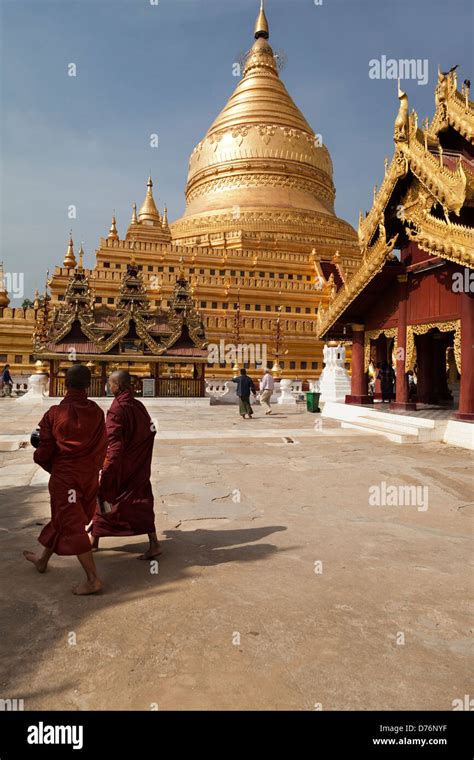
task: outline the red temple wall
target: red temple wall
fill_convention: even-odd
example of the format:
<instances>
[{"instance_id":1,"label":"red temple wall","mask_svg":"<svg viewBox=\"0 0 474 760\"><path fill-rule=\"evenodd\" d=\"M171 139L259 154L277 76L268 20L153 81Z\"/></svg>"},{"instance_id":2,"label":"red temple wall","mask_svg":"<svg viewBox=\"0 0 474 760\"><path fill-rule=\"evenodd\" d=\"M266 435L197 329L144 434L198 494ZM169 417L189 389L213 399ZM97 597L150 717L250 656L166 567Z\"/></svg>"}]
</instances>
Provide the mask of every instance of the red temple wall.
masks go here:
<instances>
[{"instance_id":1,"label":"red temple wall","mask_svg":"<svg viewBox=\"0 0 474 760\"><path fill-rule=\"evenodd\" d=\"M435 321L446 321L460 318L460 304L459 293L453 291L453 274L464 270L454 264L447 262L442 267L422 273L410 273L408 282L407 324L417 324ZM398 319L398 305L400 297L400 286L396 278L380 295L379 300L364 314L364 320L367 330L382 328L396 327Z\"/></svg>"}]
</instances>

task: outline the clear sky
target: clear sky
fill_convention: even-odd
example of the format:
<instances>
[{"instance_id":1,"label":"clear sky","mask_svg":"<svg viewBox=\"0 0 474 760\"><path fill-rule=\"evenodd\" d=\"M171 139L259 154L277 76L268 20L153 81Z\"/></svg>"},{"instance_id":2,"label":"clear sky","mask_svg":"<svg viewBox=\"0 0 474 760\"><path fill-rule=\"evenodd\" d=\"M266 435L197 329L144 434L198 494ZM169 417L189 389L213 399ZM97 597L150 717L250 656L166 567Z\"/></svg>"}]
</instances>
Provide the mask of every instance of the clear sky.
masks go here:
<instances>
[{"instance_id":1,"label":"clear sky","mask_svg":"<svg viewBox=\"0 0 474 760\"><path fill-rule=\"evenodd\" d=\"M43 284L46 269L62 262L72 227L76 253L83 238L87 266L93 266L99 237L107 234L114 208L121 237L130 221L132 202L142 203L150 170L155 183L155 198L161 208L168 203L170 221L182 215L189 154L225 104L239 80L233 76L233 64L251 45L260 0L1 0L1 116L2 140L1 253L6 272L24 272L26 297ZM384 56L398 60L412 58L428 62L428 84L406 79L402 84L421 119L432 115L438 62L444 71L459 63L459 79L474 79L472 60L472 3L468 0L321 0L266 0L271 45L288 59L281 75L292 97L330 150L335 170L337 214L357 227L359 208L370 208L374 182L380 183L385 155L393 153L393 122L397 111L396 80L369 77L369 61ZM149 147L151 133L159 134L159 147ZM68 219L68 206L77 207L77 219ZM76 77L68 76L68 64L76 64Z\"/></svg>"}]
</instances>

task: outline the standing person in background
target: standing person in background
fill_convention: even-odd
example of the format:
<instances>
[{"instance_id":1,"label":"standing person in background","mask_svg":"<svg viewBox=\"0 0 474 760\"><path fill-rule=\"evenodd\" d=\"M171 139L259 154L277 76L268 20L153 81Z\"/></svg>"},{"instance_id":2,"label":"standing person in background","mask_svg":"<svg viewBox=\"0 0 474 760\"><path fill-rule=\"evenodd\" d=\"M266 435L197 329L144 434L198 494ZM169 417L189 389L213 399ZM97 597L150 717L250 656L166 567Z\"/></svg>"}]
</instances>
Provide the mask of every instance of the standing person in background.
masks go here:
<instances>
[{"instance_id":1,"label":"standing person in background","mask_svg":"<svg viewBox=\"0 0 474 760\"><path fill-rule=\"evenodd\" d=\"M393 386L395 375L393 368L384 360L381 365L377 379L381 381L382 403L389 402L393 399Z\"/></svg>"},{"instance_id":2,"label":"standing person in background","mask_svg":"<svg viewBox=\"0 0 474 760\"><path fill-rule=\"evenodd\" d=\"M12 392L13 382L9 371L10 365L6 364L2 372L2 390L3 396L11 397Z\"/></svg>"},{"instance_id":3,"label":"standing person in background","mask_svg":"<svg viewBox=\"0 0 474 760\"><path fill-rule=\"evenodd\" d=\"M274 387L274 379L269 369L267 369L260 383L260 402L266 411L265 412L266 415L273 413L270 406L270 401L273 393Z\"/></svg>"},{"instance_id":4,"label":"standing person in background","mask_svg":"<svg viewBox=\"0 0 474 760\"><path fill-rule=\"evenodd\" d=\"M247 376L246 369L240 369L240 375L232 379L237 385L236 393L239 398L239 411L241 416L245 419L246 414L250 420L253 414L253 411L250 402L250 392L256 398L256 390L253 382L251 378Z\"/></svg>"}]
</instances>

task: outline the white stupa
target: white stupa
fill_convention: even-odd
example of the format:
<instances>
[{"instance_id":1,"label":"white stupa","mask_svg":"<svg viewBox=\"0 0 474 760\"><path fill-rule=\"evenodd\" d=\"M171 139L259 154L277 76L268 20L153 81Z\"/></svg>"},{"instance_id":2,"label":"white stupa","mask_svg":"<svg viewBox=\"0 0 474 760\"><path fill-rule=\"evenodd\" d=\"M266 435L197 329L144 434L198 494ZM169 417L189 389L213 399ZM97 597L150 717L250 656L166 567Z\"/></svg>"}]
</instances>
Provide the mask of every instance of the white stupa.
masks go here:
<instances>
[{"instance_id":1,"label":"white stupa","mask_svg":"<svg viewBox=\"0 0 474 760\"><path fill-rule=\"evenodd\" d=\"M344 346L332 342L324 346L323 354L325 366L319 379L320 402L345 402L345 395L350 395L351 391L351 379L345 367L346 351Z\"/></svg>"}]
</instances>

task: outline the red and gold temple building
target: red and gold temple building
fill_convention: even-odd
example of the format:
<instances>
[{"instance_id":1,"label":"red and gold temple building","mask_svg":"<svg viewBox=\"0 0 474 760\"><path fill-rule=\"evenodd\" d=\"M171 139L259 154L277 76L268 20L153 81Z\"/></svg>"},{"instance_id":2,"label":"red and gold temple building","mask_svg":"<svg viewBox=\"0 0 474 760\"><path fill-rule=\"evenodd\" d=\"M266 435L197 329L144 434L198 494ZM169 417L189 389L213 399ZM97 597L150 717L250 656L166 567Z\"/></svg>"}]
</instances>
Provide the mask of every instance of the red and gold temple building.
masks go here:
<instances>
[{"instance_id":1,"label":"red and gold temple building","mask_svg":"<svg viewBox=\"0 0 474 760\"><path fill-rule=\"evenodd\" d=\"M469 101L469 81L458 90L455 70L446 74L439 72L435 95L436 110L431 121L419 126L416 111L409 112L407 95L399 89L399 111L395 121L394 136L395 150L391 162L386 162L385 175L368 215L360 218L359 234L362 262L357 272L339 287L335 298L329 308L320 308L318 317L320 337L352 342L352 389L345 403L356 404L372 403L374 396L368 396L368 369L386 360L396 369L396 398L392 405L396 409L414 409L416 404L453 404L459 392L457 419L474 422L474 103ZM414 371L417 380L416 395L409 398L408 373Z\"/></svg>"}]
</instances>

